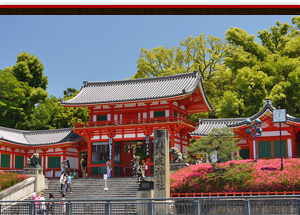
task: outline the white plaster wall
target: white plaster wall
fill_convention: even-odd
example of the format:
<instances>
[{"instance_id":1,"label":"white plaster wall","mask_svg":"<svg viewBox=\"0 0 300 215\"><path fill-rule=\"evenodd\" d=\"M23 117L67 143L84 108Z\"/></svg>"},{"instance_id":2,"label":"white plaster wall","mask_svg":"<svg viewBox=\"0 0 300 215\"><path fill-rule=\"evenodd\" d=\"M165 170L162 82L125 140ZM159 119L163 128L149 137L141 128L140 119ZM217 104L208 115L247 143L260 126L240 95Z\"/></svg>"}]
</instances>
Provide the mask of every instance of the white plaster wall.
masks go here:
<instances>
[{"instance_id":1,"label":"white plaster wall","mask_svg":"<svg viewBox=\"0 0 300 215\"><path fill-rule=\"evenodd\" d=\"M188 153L187 146L183 146L182 155L184 153Z\"/></svg>"},{"instance_id":2,"label":"white plaster wall","mask_svg":"<svg viewBox=\"0 0 300 215\"><path fill-rule=\"evenodd\" d=\"M147 112L143 112L143 118L147 118Z\"/></svg>"},{"instance_id":3,"label":"white plaster wall","mask_svg":"<svg viewBox=\"0 0 300 215\"><path fill-rule=\"evenodd\" d=\"M100 136L94 136L94 137L90 139L95 140L101 139L100 138Z\"/></svg>"},{"instance_id":4,"label":"white plaster wall","mask_svg":"<svg viewBox=\"0 0 300 215\"><path fill-rule=\"evenodd\" d=\"M181 151L180 146L180 144L175 143L175 147L180 151Z\"/></svg>"},{"instance_id":5,"label":"white plaster wall","mask_svg":"<svg viewBox=\"0 0 300 215\"><path fill-rule=\"evenodd\" d=\"M262 133L262 137L265 137L270 136L274 137L278 136L279 138L280 134L279 131L263 131ZM282 130L282 136L286 136L291 134L289 133L288 132L284 130L283 132Z\"/></svg>"},{"instance_id":6,"label":"white plaster wall","mask_svg":"<svg viewBox=\"0 0 300 215\"><path fill-rule=\"evenodd\" d=\"M96 122L97 120L97 115L93 115L93 121Z\"/></svg>"},{"instance_id":7,"label":"white plaster wall","mask_svg":"<svg viewBox=\"0 0 300 215\"><path fill-rule=\"evenodd\" d=\"M107 120L110 121L111 119L111 114L107 114Z\"/></svg>"},{"instance_id":8,"label":"white plaster wall","mask_svg":"<svg viewBox=\"0 0 300 215\"><path fill-rule=\"evenodd\" d=\"M138 133L137 137L145 137L144 133Z\"/></svg>"},{"instance_id":9,"label":"white plaster wall","mask_svg":"<svg viewBox=\"0 0 300 215\"><path fill-rule=\"evenodd\" d=\"M61 171L55 171L55 177L60 177L61 175Z\"/></svg>"},{"instance_id":10,"label":"white plaster wall","mask_svg":"<svg viewBox=\"0 0 300 215\"><path fill-rule=\"evenodd\" d=\"M185 109L184 105L181 105L180 108L184 110L185 110Z\"/></svg>"},{"instance_id":11,"label":"white plaster wall","mask_svg":"<svg viewBox=\"0 0 300 215\"><path fill-rule=\"evenodd\" d=\"M135 107L137 105L134 103L130 103L132 104L125 104L125 107Z\"/></svg>"},{"instance_id":12,"label":"white plaster wall","mask_svg":"<svg viewBox=\"0 0 300 215\"><path fill-rule=\"evenodd\" d=\"M150 111L150 118L153 118L154 114L153 111Z\"/></svg>"},{"instance_id":13,"label":"white plaster wall","mask_svg":"<svg viewBox=\"0 0 300 215\"><path fill-rule=\"evenodd\" d=\"M72 152L78 152L76 148L69 148L65 151Z\"/></svg>"},{"instance_id":14,"label":"white plaster wall","mask_svg":"<svg viewBox=\"0 0 300 215\"><path fill-rule=\"evenodd\" d=\"M118 114L114 114L114 120L117 121L118 119Z\"/></svg>"},{"instance_id":15,"label":"white plaster wall","mask_svg":"<svg viewBox=\"0 0 300 215\"><path fill-rule=\"evenodd\" d=\"M175 142L179 142L180 144L180 139L175 138L175 140L174 138Z\"/></svg>"},{"instance_id":16,"label":"white plaster wall","mask_svg":"<svg viewBox=\"0 0 300 215\"><path fill-rule=\"evenodd\" d=\"M49 171L46 171L46 177L53 177L53 170Z\"/></svg>"},{"instance_id":17,"label":"white plaster wall","mask_svg":"<svg viewBox=\"0 0 300 215\"><path fill-rule=\"evenodd\" d=\"M108 136L106 135L102 135L101 139L108 139Z\"/></svg>"},{"instance_id":18,"label":"white plaster wall","mask_svg":"<svg viewBox=\"0 0 300 215\"><path fill-rule=\"evenodd\" d=\"M288 148L288 157L291 158L292 158L292 143L291 139L289 139L287 140Z\"/></svg>"},{"instance_id":19,"label":"white plaster wall","mask_svg":"<svg viewBox=\"0 0 300 215\"><path fill-rule=\"evenodd\" d=\"M71 170L72 169L78 169L79 168L78 163L79 161L77 157L72 157L66 156L66 160L69 160Z\"/></svg>"},{"instance_id":20,"label":"white plaster wall","mask_svg":"<svg viewBox=\"0 0 300 215\"><path fill-rule=\"evenodd\" d=\"M114 138L118 139L116 138L122 138L122 134L119 134L114 137Z\"/></svg>"},{"instance_id":21,"label":"white plaster wall","mask_svg":"<svg viewBox=\"0 0 300 215\"><path fill-rule=\"evenodd\" d=\"M144 103L138 103L138 106L146 106L146 104Z\"/></svg>"},{"instance_id":22,"label":"white plaster wall","mask_svg":"<svg viewBox=\"0 0 300 215\"><path fill-rule=\"evenodd\" d=\"M183 144L187 145L189 143L186 141L182 141Z\"/></svg>"},{"instance_id":23,"label":"white plaster wall","mask_svg":"<svg viewBox=\"0 0 300 215\"><path fill-rule=\"evenodd\" d=\"M160 103L156 101L156 102L151 103L151 105L158 105Z\"/></svg>"},{"instance_id":24,"label":"white plaster wall","mask_svg":"<svg viewBox=\"0 0 300 215\"><path fill-rule=\"evenodd\" d=\"M136 137L136 135L134 134L124 134L124 138Z\"/></svg>"},{"instance_id":25,"label":"white plaster wall","mask_svg":"<svg viewBox=\"0 0 300 215\"><path fill-rule=\"evenodd\" d=\"M169 110L164 111L167 113L165 114L167 118L168 116L169 118Z\"/></svg>"},{"instance_id":26,"label":"white plaster wall","mask_svg":"<svg viewBox=\"0 0 300 215\"><path fill-rule=\"evenodd\" d=\"M173 105L178 107L178 103L175 101L173 104Z\"/></svg>"}]
</instances>

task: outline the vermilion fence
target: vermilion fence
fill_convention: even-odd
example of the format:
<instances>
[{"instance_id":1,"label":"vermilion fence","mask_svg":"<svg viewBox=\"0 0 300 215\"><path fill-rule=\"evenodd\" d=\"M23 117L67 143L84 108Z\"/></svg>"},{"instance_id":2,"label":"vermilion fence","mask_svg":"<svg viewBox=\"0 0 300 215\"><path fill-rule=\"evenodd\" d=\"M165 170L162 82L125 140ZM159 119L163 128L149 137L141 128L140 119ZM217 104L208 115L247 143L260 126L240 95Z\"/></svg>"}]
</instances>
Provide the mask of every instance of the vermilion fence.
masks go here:
<instances>
[{"instance_id":1,"label":"vermilion fence","mask_svg":"<svg viewBox=\"0 0 300 215\"><path fill-rule=\"evenodd\" d=\"M196 123L182 117L157 117L153 118L143 118L123 119L106 121L86 122L75 122L74 125L75 128L94 127L101 127L114 126L118 126L122 125L123 126L137 124L148 124L155 123L153 124L166 123L172 123L183 122L196 127Z\"/></svg>"},{"instance_id":2,"label":"vermilion fence","mask_svg":"<svg viewBox=\"0 0 300 215\"><path fill-rule=\"evenodd\" d=\"M269 195L295 195L300 194L300 191L295 191L289 192L283 191L285 192L280 192L274 191L276 192L272 192L266 191L268 192L236 192L226 193L228 192L222 193L171 193L171 197L209 197L234 196L252 196Z\"/></svg>"}]
</instances>

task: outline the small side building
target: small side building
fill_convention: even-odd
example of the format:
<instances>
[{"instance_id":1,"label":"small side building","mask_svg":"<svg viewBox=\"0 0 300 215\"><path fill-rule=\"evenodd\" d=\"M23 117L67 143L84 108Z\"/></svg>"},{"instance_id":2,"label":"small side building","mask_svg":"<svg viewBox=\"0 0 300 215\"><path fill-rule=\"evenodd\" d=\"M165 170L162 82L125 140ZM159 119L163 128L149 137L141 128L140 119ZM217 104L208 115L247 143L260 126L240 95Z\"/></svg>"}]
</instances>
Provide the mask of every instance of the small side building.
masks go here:
<instances>
[{"instance_id":1,"label":"small side building","mask_svg":"<svg viewBox=\"0 0 300 215\"><path fill-rule=\"evenodd\" d=\"M38 161L44 170L44 175L49 178L56 177L60 177L61 173L61 162L65 160L69 160L71 169L74 169L78 176L80 172L80 152L86 144L86 140L82 137L74 132L70 128L51 130L31 131L27 131L8 128L0 127L0 170L22 170L27 164L27 158L31 157L33 153L39 153L40 160Z\"/></svg>"},{"instance_id":2,"label":"small side building","mask_svg":"<svg viewBox=\"0 0 300 215\"><path fill-rule=\"evenodd\" d=\"M243 118L219 119L200 119L196 129L189 134L194 138L200 138L207 135L214 128L220 128L226 126L232 129L238 139L238 146L241 147L239 154L243 159L255 159L256 154L255 151L255 138L246 133L246 129L250 126L244 121L248 118L253 122L258 118L262 121L261 125L262 131L261 136L257 136L257 148L258 152L257 154L259 159L264 158L262 159L280 158L281 154L280 147L280 138L279 123L273 123L273 112L276 108L272 105L272 101L266 98L265 105L261 111L252 116ZM300 119L291 115L287 114L287 123L281 123L283 148L283 158L298 158L300 155Z\"/></svg>"}]
</instances>

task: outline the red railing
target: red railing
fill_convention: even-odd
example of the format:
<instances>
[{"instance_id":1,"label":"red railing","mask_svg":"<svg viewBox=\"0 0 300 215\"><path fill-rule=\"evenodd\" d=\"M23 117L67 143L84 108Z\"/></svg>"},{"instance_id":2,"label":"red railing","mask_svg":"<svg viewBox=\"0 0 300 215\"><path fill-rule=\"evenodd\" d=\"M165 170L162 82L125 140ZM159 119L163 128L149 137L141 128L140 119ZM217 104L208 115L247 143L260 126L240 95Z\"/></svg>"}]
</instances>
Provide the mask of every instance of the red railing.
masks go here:
<instances>
[{"instance_id":1,"label":"red railing","mask_svg":"<svg viewBox=\"0 0 300 215\"><path fill-rule=\"evenodd\" d=\"M272 192L266 191L268 192L234 192L226 193L228 192L222 193L183 193L170 193L171 197L209 197L234 196L253 196L270 195L293 195L300 194L300 191L294 191L290 192L284 191L285 192L280 192L274 191L276 192Z\"/></svg>"},{"instance_id":2,"label":"red railing","mask_svg":"<svg viewBox=\"0 0 300 215\"><path fill-rule=\"evenodd\" d=\"M156 117L154 118L138 118L130 119L114 120L106 121L86 122L75 122L74 125L75 128L92 127L99 127L116 126L120 126L138 124L152 124L167 123L182 122L187 123L187 124L192 126L196 126L196 123L193 122L187 119L180 117Z\"/></svg>"}]
</instances>

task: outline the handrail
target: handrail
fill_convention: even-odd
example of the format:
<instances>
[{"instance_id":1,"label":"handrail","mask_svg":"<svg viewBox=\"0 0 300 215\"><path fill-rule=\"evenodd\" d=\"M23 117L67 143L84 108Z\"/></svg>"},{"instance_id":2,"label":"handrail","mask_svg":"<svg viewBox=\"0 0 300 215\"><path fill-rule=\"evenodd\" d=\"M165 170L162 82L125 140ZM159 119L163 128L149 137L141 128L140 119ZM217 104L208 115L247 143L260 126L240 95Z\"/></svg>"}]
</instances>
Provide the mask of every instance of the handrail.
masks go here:
<instances>
[{"instance_id":1,"label":"handrail","mask_svg":"<svg viewBox=\"0 0 300 215\"><path fill-rule=\"evenodd\" d=\"M179 117L156 117L154 118L141 118L123 119L106 121L86 122L75 122L74 125L75 128L92 127L97 127L116 126L120 126L138 124L149 124L154 123L152 124L166 123L166 122L170 123L179 122L183 122L193 126L197 126L195 125L197 124L185 118Z\"/></svg>"},{"instance_id":2,"label":"handrail","mask_svg":"<svg viewBox=\"0 0 300 215\"><path fill-rule=\"evenodd\" d=\"M283 196L290 195L295 195L300 194L300 191L285 191L281 192L275 191L273 192L268 191L264 192L227 192L221 193L223 192L211 193L202 193L204 192L198 193L170 193L170 196L173 197L214 197L212 196L219 197L232 197L251 196L265 196L263 195L270 196L274 196L285 195Z\"/></svg>"},{"instance_id":3,"label":"handrail","mask_svg":"<svg viewBox=\"0 0 300 215\"><path fill-rule=\"evenodd\" d=\"M237 199L241 200L248 199L260 199L265 198L269 200L271 199L286 198L288 197L284 195L272 196L268 196L264 195L262 196L239 196L231 197L233 196L219 197L186 197L176 198L176 200L192 200L213 199ZM65 202L80 202L78 201L92 202L96 201L97 202L101 201L108 202L118 201L122 202L127 201L138 200L136 201L142 200L157 201L174 200L174 198L129 198L123 199L125 198L117 199L110 199L104 198L106 199L66 199ZM60 199L56 199L50 200L46 199L44 200L1 200L0 203L5 202L23 202L21 203L28 202L49 202L53 201L55 202L59 202L62 200ZM292 196L287 196L290 198L300 198L300 195L294 195Z\"/></svg>"}]
</instances>

